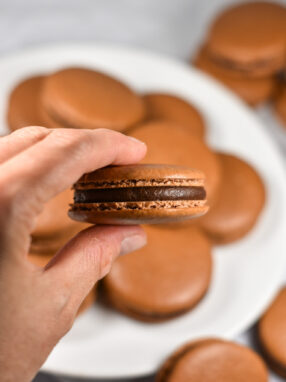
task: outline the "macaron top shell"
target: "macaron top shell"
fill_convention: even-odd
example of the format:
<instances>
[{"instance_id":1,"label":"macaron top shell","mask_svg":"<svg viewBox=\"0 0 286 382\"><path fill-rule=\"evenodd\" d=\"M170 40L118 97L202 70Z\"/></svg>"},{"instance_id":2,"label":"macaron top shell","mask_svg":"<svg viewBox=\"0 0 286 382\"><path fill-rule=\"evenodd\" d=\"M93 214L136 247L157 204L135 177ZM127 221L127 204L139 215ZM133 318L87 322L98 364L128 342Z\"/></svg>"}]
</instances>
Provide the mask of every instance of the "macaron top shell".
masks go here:
<instances>
[{"instance_id":1,"label":"macaron top shell","mask_svg":"<svg viewBox=\"0 0 286 382\"><path fill-rule=\"evenodd\" d=\"M266 356L270 358L270 362L273 361L279 368L279 366L284 369L284 375L286 378L286 287L283 287L280 291L275 299L271 305L262 317L259 322L258 328L259 332L259 338L262 346L266 353Z\"/></svg>"},{"instance_id":2,"label":"macaron top shell","mask_svg":"<svg viewBox=\"0 0 286 382\"><path fill-rule=\"evenodd\" d=\"M155 119L165 119L179 124L186 127L194 134L202 138L204 137L205 133L205 124L202 116L196 108L191 104L183 99L171 94L163 93L150 93L143 96L146 107L146 117L148 120Z\"/></svg>"},{"instance_id":3,"label":"macaron top shell","mask_svg":"<svg viewBox=\"0 0 286 382\"><path fill-rule=\"evenodd\" d=\"M145 111L142 99L123 83L116 79L106 74L89 69L79 68L67 68L50 75L45 82L43 91L42 100L44 106L52 118L71 127L80 128L108 128L121 131L139 121L143 118Z\"/></svg>"},{"instance_id":4,"label":"macaron top shell","mask_svg":"<svg viewBox=\"0 0 286 382\"><path fill-rule=\"evenodd\" d=\"M155 226L145 228L147 234L148 242L145 247L131 254L119 258L113 266L111 271L104 280L104 285L109 294L132 311L156 317L172 315L188 309L198 302L205 293L209 285L212 265L211 246L205 235L198 228L190 226L174 231L170 228L162 229Z\"/></svg>"},{"instance_id":5,"label":"macaron top shell","mask_svg":"<svg viewBox=\"0 0 286 382\"><path fill-rule=\"evenodd\" d=\"M227 9L220 14L211 27L207 40L207 48L211 55L225 66L231 66L233 69L247 71L258 74L272 73L282 68L285 63L286 45L285 46L286 24L286 8L278 3L261 1L259 2L249 2L235 5Z\"/></svg>"},{"instance_id":6,"label":"macaron top shell","mask_svg":"<svg viewBox=\"0 0 286 382\"><path fill-rule=\"evenodd\" d=\"M258 355L251 350L243 346L233 343L225 341L212 339L206 339L199 341L194 341L178 350L174 355L165 362L157 377L156 382L211 382L215 381L224 382L240 382L244 381L259 382L268 382L268 376L267 370L263 362Z\"/></svg>"},{"instance_id":7,"label":"macaron top shell","mask_svg":"<svg viewBox=\"0 0 286 382\"><path fill-rule=\"evenodd\" d=\"M26 79L20 82L12 91L9 98L8 103L7 120L9 128L13 131L20 128L33 125L34 126L42 126L43 122L42 118L39 112L39 102L40 94L44 80L45 76L35 76Z\"/></svg>"},{"instance_id":8,"label":"macaron top shell","mask_svg":"<svg viewBox=\"0 0 286 382\"><path fill-rule=\"evenodd\" d=\"M173 184L191 181L194 184L202 184L205 178L204 174L199 170L193 169L185 166L173 165L151 164L138 164L136 165L114 166L106 167L84 175L80 178L74 187L77 189L83 187L108 186L109 188L116 187L128 187L133 184L134 186L160 184L161 183L166 185L169 182Z\"/></svg>"},{"instance_id":9,"label":"macaron top shell","mask_svg":"<svg viewBox=\"0 0 286 382\"><path fill-rule=\"evenodd\" d=\"M199 138L195 136L185 128L172 122L161 120L155 120L137 126L127 132L130 135L146 143L148 148L147 153L142 163L159 163L180 165L198 169L204 173L206 181L205 187L208 201L212 201L216 197L216 193L220 182L221 171L219 162L216 156L206 144Z\"/></svg>"}]
</instances>

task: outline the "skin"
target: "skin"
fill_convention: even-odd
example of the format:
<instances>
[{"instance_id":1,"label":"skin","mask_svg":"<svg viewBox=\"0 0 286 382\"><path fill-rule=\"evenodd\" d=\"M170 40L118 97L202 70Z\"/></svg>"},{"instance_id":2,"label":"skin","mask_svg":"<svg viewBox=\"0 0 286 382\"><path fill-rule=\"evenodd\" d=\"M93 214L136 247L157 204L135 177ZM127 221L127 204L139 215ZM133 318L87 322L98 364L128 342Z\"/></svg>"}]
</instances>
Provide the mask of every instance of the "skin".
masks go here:
<instances>
[{"instance_id":1,"label":"skin","mask_svg":"<svg viewBox=\"0 0 286 382\"><path fill-rule=\"evenodd\" d=\"M40 127L26 127L0 139L0 313L0 360L1 382L31 381L53 348L60 339L72 326L78 307L97 281L106 275L116 257L142 247L147 240L143 231L139 226L100 226L92 227L80 233L62 248L44 269L36 266L27 261L31 233L35 225L36 218L47 201L74 183L82 174L110 164L131 164L140 161L145 155L146 147L142 142L136 141L119 133L104 129L92 130L57 129L51 130Z\"/></svg>"}]
</instances>

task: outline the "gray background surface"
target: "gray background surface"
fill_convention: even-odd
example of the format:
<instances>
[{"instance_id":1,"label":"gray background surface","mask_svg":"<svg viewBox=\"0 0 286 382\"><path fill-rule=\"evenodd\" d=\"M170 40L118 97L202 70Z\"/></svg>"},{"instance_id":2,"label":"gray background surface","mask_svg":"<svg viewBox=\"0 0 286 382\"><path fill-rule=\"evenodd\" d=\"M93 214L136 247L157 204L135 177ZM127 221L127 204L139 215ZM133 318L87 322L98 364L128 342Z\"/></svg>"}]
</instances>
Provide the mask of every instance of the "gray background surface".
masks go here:
<instances>
[{"instance_id":1,"label":"gray background surface","mask_svg":"<svg viewBox=\"0 0 286 382\"><path fill-rule=\"evenodd\" d=\"M234 1L228 0L110 0L12 0L6 1L0 0L0 54L4 54L31 46L41 45L45 43L58 42L92 41L109 42L132 45L159 52L166 53L184 60L188 59L200 43L209 22L215 13L222 7ZM34 382L66 382L75 380L39 374ZM238 341L251 344L253 329L241 336ZM272 124L266 110L260 110L259 114L268 124ZM277 382L283 380L272 376L270 382ZM154 381L152 377L139 381L150 382ZM275 131L275 127L270 126L276 136L281 141Z\"/></svg>"}]
</instances>

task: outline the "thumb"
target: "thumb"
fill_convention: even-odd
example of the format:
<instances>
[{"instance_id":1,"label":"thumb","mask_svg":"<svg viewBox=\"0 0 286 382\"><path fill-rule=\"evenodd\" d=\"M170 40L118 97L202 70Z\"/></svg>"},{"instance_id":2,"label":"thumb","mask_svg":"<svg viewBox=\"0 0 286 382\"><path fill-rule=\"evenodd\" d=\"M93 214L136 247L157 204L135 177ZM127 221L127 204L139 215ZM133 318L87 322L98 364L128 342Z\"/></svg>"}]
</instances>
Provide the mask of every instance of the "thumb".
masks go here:
<instances>
[{"instance_id":1,"label":"thumb","mask_svg":"<svg viewBox=\"0 0 286 382\"><path fill-rule=\"evenodd\" d=\"M142 228L138 226L92 226L81 232L76 236L62 248L46 267L45 274L49 278L53 285L58 291L63 289L63 293L68 295L69 303L75 307L79 306L96 282L105 276L109 271L114 260L121 254L125 254L136 250L142 247L146 244L146 235Z\"/></svg>"}]
</instances>

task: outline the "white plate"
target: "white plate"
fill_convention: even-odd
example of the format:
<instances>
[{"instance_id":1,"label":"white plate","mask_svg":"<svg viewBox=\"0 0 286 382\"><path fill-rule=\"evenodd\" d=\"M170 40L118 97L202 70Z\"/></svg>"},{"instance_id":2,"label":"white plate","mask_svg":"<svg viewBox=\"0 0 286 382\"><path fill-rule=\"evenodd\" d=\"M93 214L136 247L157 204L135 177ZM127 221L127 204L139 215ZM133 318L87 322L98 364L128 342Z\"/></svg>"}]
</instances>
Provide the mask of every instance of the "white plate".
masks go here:
<instances>
[{"instance_id":1,"label":"white plate","mask_svg":"<svg viewBox=\"0 0 286 382\"><path fill-rule=\"evenodd\" d=\"M81 377L110 378L141 376L154 372L165 357L179 345L193 338L203 336L219 336L231 338L243 331L253 323L269 303L281 282L286 259L286 192L285 175L281 157L264 127L249 109L229 92L212 80L186 65L168 58L145 52L114 47L87 45L64 45L29 51L24 53L2 58L0 62L0 115L3 116L2 129L5 125L4 116L8 92L19 79L28 75L44 72L68 65L84 65L109 72L125 81L141 92L156 90L177 93L194 103L204 114L209 126L209 142L214 148L233 152L253 164L264 178L267 190L267 202L263 215L255 229L243 240L235 244L214 249L215 260L212 284L209 292L202 302L191 312L181 317L162 324L143 324L97 306L93 308L77 320L72 330L57 346L43 367L47 371Z\"/></svg>"}]
</instances>

